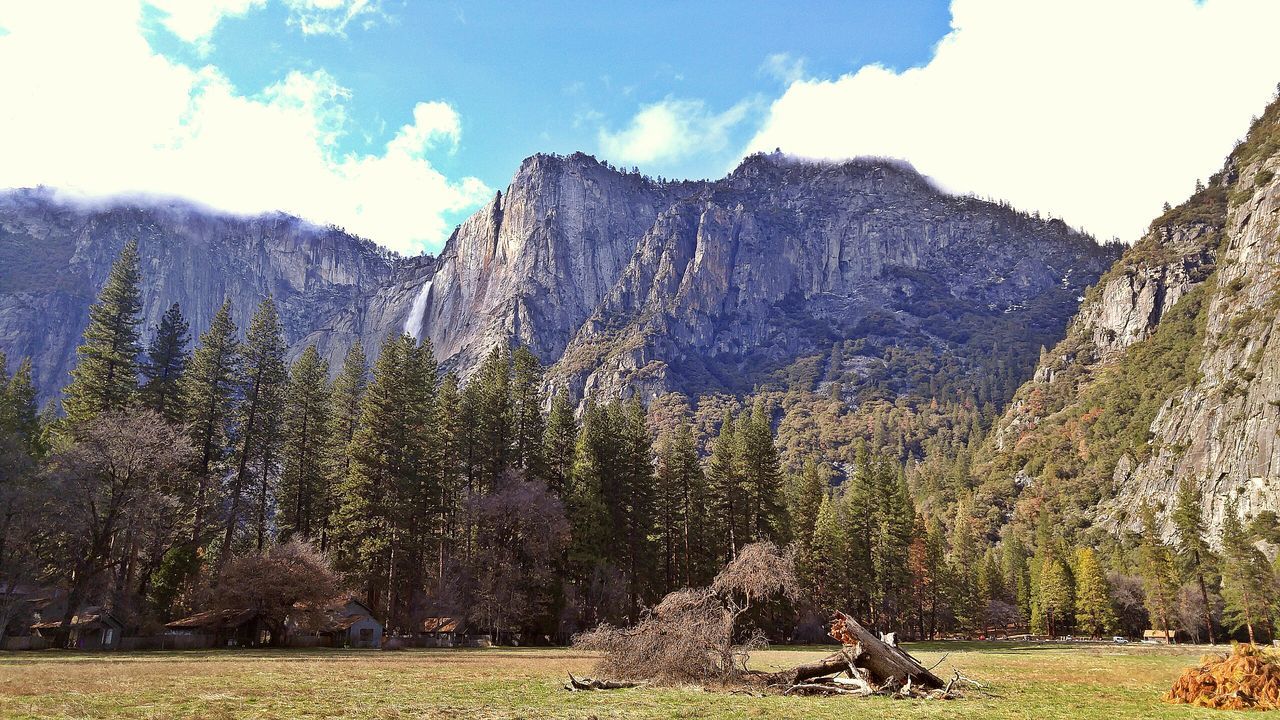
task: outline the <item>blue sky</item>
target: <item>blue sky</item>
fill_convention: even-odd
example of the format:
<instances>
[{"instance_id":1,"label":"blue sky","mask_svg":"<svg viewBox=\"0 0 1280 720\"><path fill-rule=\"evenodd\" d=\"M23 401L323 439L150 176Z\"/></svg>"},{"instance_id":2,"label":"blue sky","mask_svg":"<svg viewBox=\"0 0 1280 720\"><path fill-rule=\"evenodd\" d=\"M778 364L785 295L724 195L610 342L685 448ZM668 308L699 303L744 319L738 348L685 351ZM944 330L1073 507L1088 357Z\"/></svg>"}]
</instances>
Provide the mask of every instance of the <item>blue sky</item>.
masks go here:
<instances>
[{"instance_id":1,"label":"blue sky","mask_svg":"<svg viewBox=\"0 0 1280 720\"><path fill-rule=\"evenodd\" d=\"M462 139L455 151L436 158L436 165L447 172L475 175L491 186L502 187L523 158L540 151L604 153L598 132L623 130L640 107L668 99L697 98L714 115L745 102L751 106L728 132L728 145L717 150L647 163L646 171L677 177L719 177L738 157L767 109L766 99L783 91L790 77L779 77L778 59L801 63L808 74L831 77L872 62L900 69L928 62L934 46L950 29L947 1L909 0L902 2L819 2L798 12L787 2L566 2L562 3L436 2L384 3L380 12L348 27L344 34L306 34L288 24L288 8L274 4L222 21L209 38L212 49L203 56L163 26L163 11L151 7L148 26L155 47L190 63L214 63L243 92L257 92L293 69L324 69L351 92L350 132L341 139L340 151L363 151L387 142L398 127L410 121L414 104L422 99L443 100L463 117Z\"/></svg>"},{"instance_id":2,"label":"blue sky","mask_svg":"<svg viewBox=\"0 0 1280 720\"><path fill-rule=\"evenodd\" d=\"M1022 209L1058 217L1103 239L1136 240L1164 201L1177 203L1210 174L1274 94L1280 71L1272 30L1280 24L1280 3L1272 0L953 0L737 2L422 2L379 0L0 0L0 188L47 185L73 197L176 195L221 210L245 214L279 210L351 230L400 253L437 252L455 225L505 186L521 159L536 152L586 151L620 166L668 177L720 177L749 152L775 149L824 162L871 155L905 159L948 191L1005 200Z\"/></svg>"}]
</instances>

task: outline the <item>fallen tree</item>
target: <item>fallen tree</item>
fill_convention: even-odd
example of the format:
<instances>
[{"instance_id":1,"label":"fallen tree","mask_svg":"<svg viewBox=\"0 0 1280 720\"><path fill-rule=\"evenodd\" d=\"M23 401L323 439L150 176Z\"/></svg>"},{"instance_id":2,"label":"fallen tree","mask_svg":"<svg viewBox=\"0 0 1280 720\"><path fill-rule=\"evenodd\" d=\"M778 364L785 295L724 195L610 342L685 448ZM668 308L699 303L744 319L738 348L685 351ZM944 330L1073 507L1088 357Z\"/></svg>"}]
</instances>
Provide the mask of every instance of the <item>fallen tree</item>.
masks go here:
<instances>
[{"instance_id":1,"label":"fallen tree","mask_svg":"<svg viewBox=\"0 0 1280 720\"><path fill-rule=\"evenodd\" d=\"M574 646L603 653L596 670L597 679L571 678L566 690L611 690L651 684L688 684L793 695L886 695L916 698L955 698L957 684L981 685L956 673L947 683L898 646L891 636L878 637L842 611L833 617L830 635L842 644L838 651L822 659L771 674L747 668L750 651L768 646L761 632L745 632L735 624L755 604L774 596L792 597L796 586L791 556L771 544L761 543L742 548L737 558L718 575L710 588L680 590L669 594L629 629L605 625L575 638Z\"/></svg>"},{"instance_id":2,"label":"fallen tree","mask_svg":"<svg viewBox=\"0 0 1280 720\"><path fill-rule=\"evenodd\" d=\"M819 678L828 679L821 685L833 694L905 693L918 696L937 690L949 689L944 682L894 643L881 640L845 613L837 612L829 635L842 643L842 649L821 660L763 676L767 686L785 688L785 692L793 694L799 690L818 692L812 681ZM848 682L841 682L841 674L846 674Z\"/></svg>"}]
</instances>

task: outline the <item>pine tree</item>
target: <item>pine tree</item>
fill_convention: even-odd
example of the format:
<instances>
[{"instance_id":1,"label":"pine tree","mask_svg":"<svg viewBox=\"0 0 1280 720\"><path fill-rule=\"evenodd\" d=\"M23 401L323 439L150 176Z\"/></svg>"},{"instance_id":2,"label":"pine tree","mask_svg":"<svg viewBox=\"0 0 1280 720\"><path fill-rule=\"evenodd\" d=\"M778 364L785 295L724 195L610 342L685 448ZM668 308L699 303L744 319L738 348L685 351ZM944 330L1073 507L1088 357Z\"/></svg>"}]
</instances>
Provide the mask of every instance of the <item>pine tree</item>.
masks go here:
<instances>
[{"instance_id":1,"label":"pine tree","mask_svg":"<svg viewBox=\"0 0 1280 720\"><path fill-rule=\"evenodd\" d=\"M429 339L414 345L411 336L403 336L400 341L406 344L405 359L400 386L404 399L404 423L407 441L393 474L394 487L391 508L393 528L393 576L387 579L391 592L388 616L400 620L411 620L413 596L426 585L426 579L439 552L435 522L442 500L440 478L437 391L439 381L437 365Z\"/></svg>"},{"instance_id":2,"label":"pine tree","mask_svg":"<svg viewBox=\"0 0 1280 720\"><path fill-rule=\"evenodd\" d=\"M33 372L30 358L24 358L5 384L0 385L0 432L14 434L21 448L29 457L38 458L42 456L46 450L41 424L36 405L37 395L32 376ZM6 357L0 352L0 379L4 378Z\"/></svg>"},{"instance_id":3,"label":"pine tree","mask_svg":"<svg viewBox=\"0 0 1280 720\"><path fill-rule=\"evenodd\" d=\"M736 430L738 458L737 463L740 469L744 504L745 529L748 534L742 542L751 542L765 540L777 542L784 538L785 517L781 486L782 476L778 452L774 442L769 412L762 399L757 399L751 412L744 412Z\"/></svg>"},{"instance_id":4,"label":"pine tree","mask_svg":"<svg viewBox=\"0 0 1280 720\"><path fill-rule=\"evenodd\" d=\"M824 465L810 459L805 462L800 473L789 475L784 492L788 518L787 525L797 547L798 564L797 569L803 583L808 586L812 585L819 569L813 564L811 544L819 507L830 486L830 470Z\"/></svg>"},{"instance_id":5,"label":"pine tree","mask_svg":"<svg viewBox=\"0 0 1280 720\"><path fill-rule=\"evenodd\" d=\"M359 426L350 445L351 472L339 488L333 529L338 568L364 587L368 605L394 620L406 622L411 590L422 587L433 534L430 520L439 501L439 455L431 434L435 413L436 366L429 345L419 345L407 334L384 344L374 368L374 376L363 397Z\"/></svg>"},{"instance_id":6,"label":"pine tree","mask_svg":"<svg viewBox=\"0 0 1280 720\"><path fill-rule=\"evenodd\" d=\"M328 466L332 475L327 485L334 490L344 482L350 473L351 463L350 448L360 424L362 403L369 381L367 360L362 344L356 339L345 356L341 369L332 384L330 404L331 408L331 426L329 433ZM331 494L321 498L325 506L317 512L324 518L325 526L321 531L320 546L322 550L327 550L329 545L329 524L336 509L336 498Z\"/></svg>"},{"instance_id":7,"label":"pine tree","mask_svg":"<svg viewBox=\"0 0 1280 720\"><path fill-rule=\"evenodd\" d=\"M219 558L219 569L230 559L234 539L246 501L253 501L256 547L260 552L266 541L268 502L272 489L275 464L279 461L284 398L287 378L283 329L274 301L269 297L260 304L250 323L242 349L242 396L235 428L236 447L235 454L236 468L229 481L227 509Z\"/></svg>"},{"instance_id":8,"label":"pine tree","mask_svg":"<svg viewBox=\"0 0 1280 720\"><path fill-rule=\"evenodd\" d=\"M113 264L106 283L90 311L89 323L77 352L77 363L71 374L72 380L64 392L63 406L68 429L74 432L102 413L122 410L134 402L138 389L138 357L140 352L141 273L136 241L129 241Z\"/></svg>"},{"instance_id":9,"label":"pine tree","mask_svg":"<svg viewBox=\"0 0 1280 720\"><path fill-rule=\"evenodd\" d=\"M1190 478L1184 478L1180 485L1172 517L1177 533L1176 551L1184 578L1196 583L1204 608L1204 620L1210 645L1216 642L1206 581L1206 565L1212 560L1212 553L1206 541L1201 509L1201 496L1198 484Z\"/></svg>"},{"instance_id":10,"label":"pine tree","mask_svg":"<svg viewBox=\"0 0 1280 720\"><path fill-rule=\"evenodd\" d=\"M711 515L709 522L712 532L711 542L721 560L735 557L742 538L740 515L742 508L740 471L736 459L737 453L734 421L731 413L726 412L713 445L707 473L708 485L708 504Z\"/></svg>"},{"instance_id":11,"label":"pine tree","mask_svg":"<svg viewBox=\"0 0 1280 720\"><path fill-rule=\"evenodd\" d=\"M1026 549L1016 537L1010 537L1002 542L1001 568L1004 575L1004 582L1010 593L1010 599L1018 609L1020 615L1024 621L1031 617L1031 588L1030 569Z\"/></svg>"},{"instance_id":12,"label":"pine tree","mask_svg":"<svg viewBox=\"0 0 1280 720\"><path fill-rule=\"evenodd\" d=\"M143 406L158 413L170 423L179 424L187 413L181 398L181 383L189 358L188 345L190 341L189 328L177 303L173 303L163 316L148 347L147 357L140 370L145 380L140 390L140 399Z\"/></svg>"},{"instance_id":13,"label":"pine tree","mask_svg":"<svg viewBox=\"0 0 1280 720\"><path fill-rule=\"evenodd\" d=\"M681 586L692 587L706 582L710 560L704 556L703 534L705 522L705 482L692 429L687 420L683 418L673 432L663 438L659 451L655 504L658 537L662 548L666 592Z\"/></svg>"},{"instance_id":14,"label":"pine tree","mask_svg":"<svg viewBox=\"0 0 1280 720\"><path fill-rule=\"evenodd\" d=\"M1035 596L1041 622L1045 632L1051 637L1056 637L1073 609L1073 594L1072 579L1068 568L1056 548L1048 548L1044 553L1037 553L1036 562L1039 567L1035 577L1036 581Z\"/></svg>"},{"instance_id":15,"label":"pine tree","mask_svg":"<svg viewBox=\"0 0 1280 720\"><path fill-rule=\"evenodd\" d=\"M549 490L558 496L563 497L569 485L575 462L578 430L573 407L564 391L554 396L543 440L543 449L542 453L545 463L545 479Z\"/></svg>"},{"instance_id":16,"label":"pine tree","mask_svg":"<svg viewBox=\"0 0 1280 720\"><path fill-rule=\"evenodd\" d=\"M543 456L543 440L545 425L542 409L544 398L541 391L543 372L539 359L526 347L520 346L514 351L512 359L512 380L511 389L514 426L514 465L523 469L528 477L545 482L547 472Z\"/></svg>"},{"instance_id":17,"label":"pine tree","mask_svg":"<svg viewBox=\"0 0 1280 720\"><path fill-rule=\"evenodd\" d=\"M494 488L506 469L513 465L514 435L514 413L511 390L511 354L504 348L493 348L474 373L468 387L474 385L477 392L472 421L476 430L480 492L485 493Z\"/></svg>"},{"instance_id":18,"label":"pine tree","mask_svg":"<svg viewBox=\"0 0 1280 720\"><path fill-rule=\"evenodd\" d=\"M616 425L621 431L621 443L615 495L611 496L606 489L605 501L613 511L613 521L622 529L625 563L631 585L632 611L638 614L642 600L650 595L655 573L654 561L655 557L650 540L655 528L654 507L654 459L644 409L638 400L633 399L624 405L614 405L614 411L617 415Z\"/></svg>"},{"instance_id":19,"label":"pine tree","mask_svg":"<svg viewBox=\"0 0 1280 720\"><path fill-rule=\"evenodd\" d=\"M909 494L904 473L886 458L880 456L876 463L877 483L879 487L878 515L872 557L877 582L872 592L874 619L877 626L887 628L897 627L900 615L908 608L909 580L907 573L908 556L914 526L915 508Z\"/></svg>"},{"instance_id":20,"label":"pine tree","mask_svg":"<svg viewBox=\"0 0 1280 720\"><path fill-rule=\"evenodd\" d=\"M787 525L798 543L807 544L812 535L818 509L822 500L828 493L831 483L831 470L827 465L809 458L805 460L800 472L789 475L784 494L788 518Z\"/></svg>"},{"instance_id":21,"label":"pine tree","mask_svg":"<svg viewBox=\"0 0 1280 720\"><path fill-rule=\"evenodd\" d=\"M1147 608L1157 629L1164 631L1173 631L1173 615L1177 600L1178 580L1172 553L1159 537L1154 508L1145 502L1141 510L1142 522L1142 533L1140 549L1141 559L1140 571L1144 582Z\"/></svg>"},{"instance_id":22,"label":"pine tree","mask_svg":"<svg viewBox=\"0 0 1280 720\"><path fill-rule=\"evenodd\" d=\"M280 532L282 540L296 535L309 539L322 537L327 526L325 498L332 493L329 484L333 477L329 464L331 417L331 390L328 379L329 365L319 354L314 345L309 345L290 368L284 410L284 462L280 491Z\"/></svg>"},{"instance_id":23,"label":"pine tree","mask_svg":"<svg viewBox=\"0 0 1280 720\"><path fill-rule=\"evenodd\" d=\"M847 556L843 561L845 574L850 580L850 611L870 624L874 624L875 591L879 583L876 573L876 545L879 536L883 494L878 461L869 451L865 442L859 441L854 450L854 471L846 480L841 502L845 524Z\"/></svg>"},{"instance_id":24,"label":"pine tree","mask_svg":"<svg viewBox=\"0 0 1280 720\"><path fill-rule=\"evenodd\" d=\"M1089 548L1079 548L1076 553L1075 576L1076 583L1074 604L1076 623L1078 628L1096 638L1110 632L1118 624L1111 602L1109 584L1093 550Z\"/></svg>"},{"instance_id":25,"label":"pine tree","mask_svg":"<svg viewBox=\"0 0 1280 720\"><path fill-rule=\"evenodd\" d=\"M1267 622L1271 609L1269 603L1279 591L1273 569L1255 545L1254 538L1247 533L1240 522L1236 500L1228 497L1223 510L1222 544L1223 548L1223 582L1224 616L1233 631L1246 628L1249 643L1255 643L1255 629Z\"/></svg>"},{"instance_id":26,"label":"pine tree","mask_svg":"<svg viewBox=\"0 0 1280 720\"><path fill-rule=\"evenodd\" d=\"M437 545L436 570L438 575L443 576L447 559L455 551L459 532L457 524L463 487L464 419L462 413L462 397L457 374L450 372L440 382L436 400L437 456L439 479L439 506L435 509L436 519Z\"/></svg>"},{"instance_id":27,"label":"pine tree","mask_svg":"<svg viewBox=\"0 0 1280 720\"><path fill-rule=\"evenodd\" d=\"M571 530L570 565L575 581L583 585L595 570L604 565L616 565L616 550L619 545L618 529L611 521L605 499L605 488L614 482L610 475L616 472L620 454L620 431L607 407L589 400L584 410L582 426L577 443L572 481L565 498L566 512L570 520Z\"/></svg>"},{"instance_id":28,"label":"pine tree","mask_svg":"<svg viewBox=\"0 0 1280 720\"><path fill-rule=\"evenodd\" d=\"M985 608L981 607L976 585L976 566L979 556L976 536L968 502L961 502L957 506L955 523L951 535L951 550L949 558L949 573L952 584L951 591L951 604L957 621L962 628L971 629L977 628L983 618Z\"/></svg>"},{"instance_id":29,"label":"pine tree","mask_svg":"<svg viewBox=\"0 0 1280 720\"><path fill-rule=\"evenodd\" d=\"M203 544L214 487L213 479L221 472L221 465L227 455L241 365L235 325L230 316L230 301L225 301L215 314L209 329L202 335L181 382L181 394L187 414L185 418L198 459L195 471L196 486L192 499L192 546Z\"/></svg>"},{"instance_id":30,"label":"pine tree","mask_svg":"<svg viewBox=\"0 0 1280 720\"><path fill-rule=\"evenodd\" d=\"M847 556L847 535L844 529L844 521L841 504L825 494L819 506L810 543L814 567L823 569L815 574L814 591L814 602L825 611L835 611L847 606L849 594L848 579L841 569Z\"/></svg>"}]
</instances>

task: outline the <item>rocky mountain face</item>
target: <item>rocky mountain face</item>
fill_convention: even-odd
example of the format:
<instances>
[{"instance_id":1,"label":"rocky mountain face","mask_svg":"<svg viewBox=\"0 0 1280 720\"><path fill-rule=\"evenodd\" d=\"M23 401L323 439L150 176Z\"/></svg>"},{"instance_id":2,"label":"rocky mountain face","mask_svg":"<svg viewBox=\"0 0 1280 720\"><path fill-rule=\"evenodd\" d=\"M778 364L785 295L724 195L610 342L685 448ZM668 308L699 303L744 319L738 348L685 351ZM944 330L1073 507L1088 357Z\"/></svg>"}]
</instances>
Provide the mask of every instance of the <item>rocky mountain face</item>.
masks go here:
<instances>
[{"instance_id":1,"label":"rocky mountain face","mask_svg":"<svg viewBox=\"0 0 1280 720\"><path fill-rule=\"evenodd\" d=\"M1158 509L1165 535L1172 537L1171 502L1183 480L1194 481L1202 491L1204 516L1212 536L1220 531L1227 501L1234 498L1245 517L1280 509L1280 334L1276 333L1280 301L1280 179L1280 107L1271 106L1206 187L1153 222L1148 235L1127 252L1090 293L1062 343L1043 357L1032 380L1017 393L978 467L994 477L994 494L1024 495L1020 502L1094 503L1093 519L1104 527L1137 528L1140 504L1150 502ZM1115 414L1131 411L1124 422Z\"/></svg>"},{"instance_id":2,"label":"rocky mountain face","mask_svg":"<svg viewBox=\"0 0 1280 720\"><path fill-rule=\"evenodd\" d=\"M968 360L1008 353L1013 364L1022 364L1003 339L1034 343L1057 340L1082 291L1105 269L1112 256L1090 239L1069 230L1062 221L1042 221L994 204L941 193L909 167L889 161L861 160L837 165L797 162L777 154L751 156L726 179L700 187L663 210L646 231L617 282L575 336L556 370L575 394L640 392L648 398L673 389L691 393L725 390L744 392L775 377L792 363L848 338L864 340L863 354L844 358L844 362L879 364L886 346L919 348Z\"/></svg>"},{"instance_id":3,"label":"rocky mountain face","mask_svg":"<svg viewBox=\"0 0 1280 720\"><path fill-rule=\"evenodd\" d=\"M312 342L333 362L339 362L354 338L376 348L387 332L403 327L422 276L434 270L433 259L396 259L369 243L332 228L319 228L284 214L244 218L215 213L180 202L112 204L92 207L63 201L47 190L24 190L0 195L0 347L11 360L31 356L42 399L50 399L67 382L89 309L121 247L130 239L138 240L144 278L144 326L150 330L172 302L179 302L195 336L206 328L224 298L231 300L233 318L243 329L260 301L270 294L277 302L294 356Z\"/></svg>"},{"instance_id":4,"label":"rocky mountain face","mask_svg":"<svg viewBox=\"0 0 1280 720\"><path fill-rule=\"evenodd\" d=\"M428 292L422 328L438 355L466 371L497 343L516 342L527 346L547 365L557 362L575 332L612 288L654 219L682 196L702 186L698 183L657 183L638 174L619 173L580 153L567 157L536 155L524 161L508 188L456 229L442 251Z\"/></svg>"},{"instance_id":5,"label":"rocky mountain face","mask_svg":"<svg viewBox=\"0 0 1280 720\"><path fill-rule=\"evenodd\" d=\"M508 187L455 230L438 257L398 258L366 241L282 215L240 219L175 202L124 203L91 207L63 202L47 190L19 191L0 196L0 348L12 358L31 355L46 398L65 383L90 305L122 243L137 238L143 259L145 322L152 326L169 303L178 301L198 334L224 297L231 298L235 320L244 326L259 301L270 293L280 305L293 355L312 342L335 365L357 337L373 353L387 335L407 332L432 341L437 357L464 375L496 344L524 343L550 367L549 382L574 392L653 396L663 392L745 392L837 341L859 340L862 354L843 357L849 367L889 367L884 354L901 347L948 359L964 372L977 370L985 357L1004 356L1024 378L1034 362L1025 349L1058 340L1082 293L1110 265L1115 253L1057 221L1039 220L1000 205L941 193L906 165L876 159L834 164L797 162L776 154L753 156L725 179L712 182L660 182L579 155L535 155L524 162ZM922 380L901 377L904 387Z\"/></svg>"}]
</instances>

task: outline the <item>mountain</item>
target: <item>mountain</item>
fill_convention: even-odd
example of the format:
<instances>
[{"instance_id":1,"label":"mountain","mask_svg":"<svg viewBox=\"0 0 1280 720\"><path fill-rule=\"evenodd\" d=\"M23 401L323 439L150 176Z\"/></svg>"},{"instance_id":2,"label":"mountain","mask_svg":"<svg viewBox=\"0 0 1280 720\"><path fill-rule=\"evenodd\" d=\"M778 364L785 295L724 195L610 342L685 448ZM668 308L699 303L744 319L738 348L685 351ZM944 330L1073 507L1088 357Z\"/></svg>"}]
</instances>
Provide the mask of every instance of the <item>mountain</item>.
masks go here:
<instances>
[{"instance_id":1,"label":"mountain","mask_svg":"<svg viewBox=\"0 0 1280 720\"><path fill-rule=\"evenodd\" d=\"M89 205L61 200L52 190L18 190L0 196L0 348L12 359L31 356L42 401L51 398L66 383L92 303L114 259L127 240L137 239L142 262L144 327L151 329L171 303L178 301L195 334L206 329L223 298L231 300L234 319L243 329L260 300L270 294L278 302L287 337L295 357L307 343L315 343L332 362L339 360L356 337L376 348L389 329L402 325L410 309L417 277L435 267L432 259L398 259L365 241L333 228L320 228L283 214L246 218L213 212L177 200Z\"/></svg>"},{"instance_id":2,"label":"mountain","mask_svg":"<svg viewBox=\"0 0 1280 720\"><path fill-rule=\"evenodd\" d=\"M1219 533L1227 500L1234 497L1244 516L1280 509L1280 333L1276 333L1280 300L1280 179L1280 105L1273 102L1227 159L1224 168L1184 203L1154 220L1145 236L1122 256L1088 295L1062 341L1043 356L1031 380L1019 390L976 463L977 476L988 478L980 497L1018 518L1029 518L1044 506L1106 529L1137 528L1142 503L1155 504L1166 536L1172 536L1171 501L1184 479L1198 485L1211 536Z\"/></svg>"},{"instance_id":3,"label":"mountain","mask_svg":"<svg viewBox=\"0 0 1280 720\"><path fill-rule=\"evenodd\" d=\"M690 394L719 391L748 392L755 386L785 382L797 362L846 339L860 342L840 360L863 369L867 378L887 363L889 348L952 356L963 374L981 368L1029 368L1041 343L1056 341L1083 292L1111 261L1110 252L1057 220L1044 221L989 202L944 194L904 163L863 159L841 164L816 164L763 153L746 159L728 178L696 189L664 210L647 229L617 282L574 337L556 371L575 392L627 393L633 387L651 397L675 389ZM920 389L920 381L900 377L899 390Z\"/></svg>"},{"instance_id":4,"label":"mountain","mask_svg":"<svg viewBox=\"0 0 1280 720\"><path fill-rule=\"evenodd\" d=\"M145 320L150 327L171 302L179 302L197 334L226 296L241 326L268 293L279 303L293 355L312 342L334 364L356 338L375 349L386 336L406 331L431 340L439 358L465 375L495 344L522 342L550 367L550 382L576 394L742 393L764 383L818 386L804 369L842 343L841 368L852 369L849 397L856 400L859 378L889 394L928 388L927 376L898 367L909 353L976 380L994 372L1019 381L1027 376L1042 344L1056 343L1085 290L1110 264L1116 254L1057 220L1041 220L996 203L945 194L905 164L869 158L840 164L800 162L778 154L753 156L722 180L667 182L621 171L580 153L532 156L522 164L509 186L455 230L438 257L399 258L336 228L321 228L282 214L248 218L216 213L176 201L73 203L48 190L22 190L0 195L0 346L11 358L32 355L45 399L65 383L90 303L124 241L137 238L143 260Z\"/></svg>"}]
</instances>

